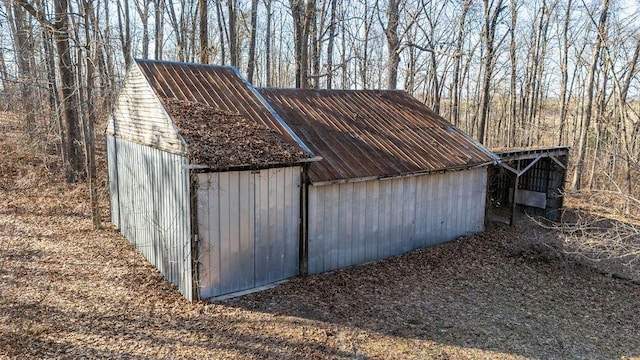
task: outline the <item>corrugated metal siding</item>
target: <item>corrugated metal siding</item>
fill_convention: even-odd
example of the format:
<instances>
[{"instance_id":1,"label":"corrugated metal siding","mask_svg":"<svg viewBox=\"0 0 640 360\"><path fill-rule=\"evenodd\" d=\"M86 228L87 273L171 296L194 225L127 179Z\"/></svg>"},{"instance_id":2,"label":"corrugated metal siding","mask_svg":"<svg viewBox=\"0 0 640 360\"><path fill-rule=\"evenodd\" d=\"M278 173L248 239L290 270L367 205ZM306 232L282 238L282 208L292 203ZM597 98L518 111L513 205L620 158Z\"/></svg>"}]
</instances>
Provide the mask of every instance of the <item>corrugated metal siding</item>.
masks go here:
<instances>
[{"instance_id":1,"label":"corrugated metal siding","mask_svg":"<svg viewBox=\"0 0 640 360\"><path fill-rule=\"evenodd\" d=\"M193 300L192 285L190 204L189 173L184 167L187 163L185 157L161 151L157 149L113 137L107 135L107 150L109 165L109 179L112 207L119 216L115 218L112 211L112 218L123 235L172 283L177 285L180 292L188 299Z\"/></svg>"},{"instance_id":2,"label":"corrugated metal siding","mask_svg":"<svg viewBox=\"0 0 640 360\"><path fill-rule=\"evenodd\" d=\"M198 202L199 272L200 297L206 298L257 287L298 275L300 216L300 189L301 167L289 167L252 171L238 171L198 174Z\"/></svg>"},{"instance_id":3,"label":"corrugated metal siding","mask_svg":"<svg viewBox=\"0 0 640 360\"><path fill-rule=\"evenodd\" d=\"M118 230L120 230L119 194L118 185L117 149L116 142L116 138L109 136L105 136L106 145L108 174L108 181L110 197L110 209L111 221Z\"/></svg>"},{"instance_id":4,"label":"corrugated metal siding","mask_svg":"<svg viewBox=\"0 0 640 360\"><path fill-rule=\"evenodd\" d=\"M145 79L137 64L133 63L126 77L124 85L117 98L111 118L107 125L106 134L171 152L179 154L184 154L184 145L162 105L154 92Z\"/></svg>"},{"instance_id":5,"label":"corrugated metal siding","mask_svg":"<svg viewBox=\"0 0 640 360\"><path fill-rule=\"evenodd\" d=\"M321 186L309 186L308 252L310 273L318 273L377 260L416 249L445 242L483 230L486 195L486 167L473 169L391 179L344 183Z\"/></svg>"},{"instance_id":6,"label":"corrugated metal siding","mask_svg":"<svg viewBox=\"0 0 640 360\"><path fill-rule=\"evenodd\" d=\"M323 157L323 161L312 164L310 170L311 181L315 182L397 175L441 170L466 168L495 161L497 159L492 153L405 92L397 91L360 90L356 91L333 90L272 89L258 89L267 100L314 153Z\"/></svg>"},{"instance_id":7,"label":"corrugated metal siding","mask_svg":"<svg viewBox=\"0 0 640 360\"><path fill-rule=\"evenodd\" d=\"M281 134L284 138L293 143L297 143L303 150L308 151L306 147L279 117L251 84L241 77L235 68L226 66L148 60L136 59L136 63L139 67L158 97L198 102L233 113L237 113L248 120L265 125Z\"/></svg>"}]
</instances>

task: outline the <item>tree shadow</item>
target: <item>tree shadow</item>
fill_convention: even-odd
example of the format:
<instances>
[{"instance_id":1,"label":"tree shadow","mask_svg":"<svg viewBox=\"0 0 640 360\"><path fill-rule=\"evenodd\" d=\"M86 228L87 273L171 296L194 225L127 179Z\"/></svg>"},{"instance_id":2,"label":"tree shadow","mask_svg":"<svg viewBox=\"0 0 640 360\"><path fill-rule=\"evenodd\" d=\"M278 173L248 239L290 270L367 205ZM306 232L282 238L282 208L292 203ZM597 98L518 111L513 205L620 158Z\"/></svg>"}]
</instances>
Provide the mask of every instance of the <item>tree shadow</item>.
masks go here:
<instances>
[{"instance_id":1,"label":"tree shadow","mask_svg":"<svg viewBox=\"0 0 640 360\"><path fill-rule=\"evenodd\" d=\"M10 331L0 331L0 354L16 357L70 357L148 359L183 357L188 354L187 358L201 358L202 354L210 354L222 358L232 357L251 358L285 359L296 358L303 348L308 350L317 358L352 359L354 354L312 339L295 340L259 331L245 331L258 327L273 328L287 322L293 322L295 326L296 320L274 317L270 320L235 317L231 314L216 313L214 317L206 314L187 319L167 314L147 316L136 312L112 314L93 310L65 311L42 302L33 302L28 304L0 304L0 309L12 322Z\"/></svg>"},{"instance_id":2,"label":"tree shadow","mask_svg":"<svg viewBox=\"0 0 640 360\"><path fill-rule=\"evenodd\" d=\"M542 232L527 223L514 229L504 226L493 227L484 232L455 242L417 251L374 263L325 274L296 278L276 288L227 301L223 304L250 310L311 319L374 331L387 335L534 358L615 358L640 355L640 316L637 312L640 302L640 286L606 276L581 264L534 247L526 247L514 252L514 241L525 239L532 245Z\"/></svg>"}]
</instances>

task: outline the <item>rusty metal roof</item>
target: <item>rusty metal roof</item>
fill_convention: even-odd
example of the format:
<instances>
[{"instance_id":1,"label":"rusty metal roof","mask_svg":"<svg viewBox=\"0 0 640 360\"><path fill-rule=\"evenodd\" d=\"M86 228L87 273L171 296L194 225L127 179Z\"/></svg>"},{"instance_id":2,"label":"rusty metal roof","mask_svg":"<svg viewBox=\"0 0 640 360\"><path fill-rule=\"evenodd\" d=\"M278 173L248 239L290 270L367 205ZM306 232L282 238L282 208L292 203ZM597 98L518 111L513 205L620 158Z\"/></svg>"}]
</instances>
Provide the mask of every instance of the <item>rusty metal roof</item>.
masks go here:
<instances>
[{"instance_id":1,"label":"rusty metal roof","mask_svg":"<svg viewBox=\"0 0 640 360\"><path fill-rule=\"evenodd\" d=\"M275 110L282 116L289 126L315 154L321 156L323 160L312 164L310 168L311 181L317 183L372 178L380 178L447 170L462 169L497 162L498 158L487 149L455 127L413 97L403 91L357 90L274 89L264 88L259 90Z\"/></svg>"},{"instance_id":2,"label":"rusty metal roof","mask_svg":"<svg viewBox=\"0 0 640 360\"><path fill-rule=\"evenodd\" d=\"M236 68L229 66L210 65L139 59L135 59L136 63L139 67L150 85L160 99L172 99L202 103L229 113L236 113L248 120L263 124L279 133L287 140L295 143L301 148L312 155L309 150L264 100L257 90L241 76Z\"/></svg>"}]
</instances>

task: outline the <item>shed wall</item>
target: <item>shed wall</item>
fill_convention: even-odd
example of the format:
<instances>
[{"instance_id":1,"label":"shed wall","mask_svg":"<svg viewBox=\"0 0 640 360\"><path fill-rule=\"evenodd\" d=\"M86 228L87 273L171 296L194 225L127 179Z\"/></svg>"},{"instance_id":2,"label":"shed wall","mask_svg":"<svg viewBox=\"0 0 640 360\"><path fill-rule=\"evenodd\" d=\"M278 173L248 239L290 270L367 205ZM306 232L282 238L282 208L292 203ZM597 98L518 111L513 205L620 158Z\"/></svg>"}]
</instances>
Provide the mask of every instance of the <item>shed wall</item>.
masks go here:
<instances>
[{"instance_id":1,"label":"shed wall","mask_svg":"<svg viewBox=\"0 0 640 360\"><path fill-rule=\"evenodd\" d=\"M107 149L112 221L124 236L172 283L176 285L181 293L188 299L193 300L192 285L190 204L189 173L184 166L188 163L185 157L165 152L154 148L107 136Z\"/></svg>"},{"instance_id":2,"label":"shed wall","mask_svg":"<svg viewBox=\"0 0 640 360\"><path fill-rule=\"evenodd\" d=\"M445 242L483 230L486 195L487 167L466 170L384 180L376 180L309 187L308 248L309 273L318 273L377 260L416 249Z\"/></svg>"},{"instance_id":3,"label":"shed wall","mask_svg":"<svg viewBox=\"0 0 640 360\"><path fill-rule=\"evenodd\" d=\"M116 100L113 112L108 122L106 131L107 135L114 136L174 153L183 154L184 146L173 124L160 101L152 88L144 77L137 64L134 63L127 75L123 86Z\"/></svg>"},{"instance_id":4,"label":"shed wall","mask_svg":"<svg viewBox=\"0 0 640 360\"><path fill-rule=\"evenodd\" d=\"M207 298L262 286L297 275L299 267L300 195L301 167L289 167L250 171L236 171L198 174L198 224L199 256L198 261L199 291L201 298Z\"/></svg>"}]
</instances>

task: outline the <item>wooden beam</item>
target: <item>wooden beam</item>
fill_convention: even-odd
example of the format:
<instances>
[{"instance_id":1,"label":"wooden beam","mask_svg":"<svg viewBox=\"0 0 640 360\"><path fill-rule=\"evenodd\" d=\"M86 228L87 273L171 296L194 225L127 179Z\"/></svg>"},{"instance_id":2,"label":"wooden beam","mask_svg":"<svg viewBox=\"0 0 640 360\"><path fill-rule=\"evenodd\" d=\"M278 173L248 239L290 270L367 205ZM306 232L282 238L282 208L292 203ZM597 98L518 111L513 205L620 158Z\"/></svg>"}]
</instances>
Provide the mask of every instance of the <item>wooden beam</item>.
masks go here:
<instances>
[{"instance_id":1,"label":"wooden beam","mask_svg":"<svg viewBox=\"0 0 640 360\"><path fill-rule=\"evenodd\" d=\"M517 174L518 177L522 176L527 171L537 163L543 156L542 154L539 154L534 160ZM520 164L519 161L518 164Z\"/></svg>"},{"instance_id":2,"label":"wooden beam","mask_svg":"<svg viewBox=\"0 0 640 360\"><path fill-rule=\"evenodd\" d=\"M511 226L514 224L515 220L515 216L517 207L517 203L516 201L519 182L520 177L517 173L519 170L520 164L520 160L517 161L517 162L516 177L514 183L514 185L512 195L512 206L510 219L509 224Z\"/></svg>"},{"instance_id":3,"label":"wooden beam","mask_svg":"<svg viewBox=\"0 0 640 360\"><path fill-rule=\"evenodd\" d=\"M543 158L543 154L539 154L532 162L523 169L521 170L514 169L514 168L510 166L505 163L500 163L500 167L501 166L515 174L518 177L520 177L533 166L541 159ZM518 167L519 169L520 160L516 160L518 161Z\"/></svg>"},{"instance_id":4,"label":"wooden beam","mask_svg":"<svg viewBox=\"0 0 640 360\"><path fill-rule=\"evenodd\" d=\"M552 160L559 166L565 170L567 169L566 165L564 164L559 160L553 156L549 156L550 159Z\"/></svg>"},{"instance_id":5,"label":"wooden beam","mask_svg":"<svg viewBox=\"0 0 640 360\"><path fill-rule=\"evenodd\" d=\"M518 176L518 170L515 169L505 163L501 162L499 165L512 172L516 175Z\"/></svg>"}]
</instances>

